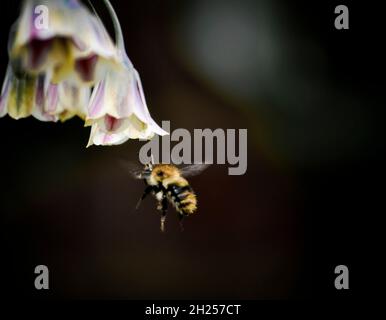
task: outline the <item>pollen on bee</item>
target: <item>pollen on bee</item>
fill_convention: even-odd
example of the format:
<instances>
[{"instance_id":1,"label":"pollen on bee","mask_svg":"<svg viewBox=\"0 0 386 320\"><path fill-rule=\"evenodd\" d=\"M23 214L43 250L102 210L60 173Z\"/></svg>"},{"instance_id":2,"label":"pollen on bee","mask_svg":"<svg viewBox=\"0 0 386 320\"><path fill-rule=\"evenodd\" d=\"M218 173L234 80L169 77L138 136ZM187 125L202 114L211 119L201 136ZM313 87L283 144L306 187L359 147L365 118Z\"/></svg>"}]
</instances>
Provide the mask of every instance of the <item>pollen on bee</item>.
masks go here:
<instances>
[{"instance_id":1,"label":"pollen on bee","mask_svg":"<svg viewBox=\"0 0 386 320\"><path fill-rule=\"evenodd\" d=\"M160 200L158 201L162 200L162 194L163 196L162 192L157 192L159 193L155 193L157 194L155 195L157 199L158 200Z\"/></svg>"}]
</instances>

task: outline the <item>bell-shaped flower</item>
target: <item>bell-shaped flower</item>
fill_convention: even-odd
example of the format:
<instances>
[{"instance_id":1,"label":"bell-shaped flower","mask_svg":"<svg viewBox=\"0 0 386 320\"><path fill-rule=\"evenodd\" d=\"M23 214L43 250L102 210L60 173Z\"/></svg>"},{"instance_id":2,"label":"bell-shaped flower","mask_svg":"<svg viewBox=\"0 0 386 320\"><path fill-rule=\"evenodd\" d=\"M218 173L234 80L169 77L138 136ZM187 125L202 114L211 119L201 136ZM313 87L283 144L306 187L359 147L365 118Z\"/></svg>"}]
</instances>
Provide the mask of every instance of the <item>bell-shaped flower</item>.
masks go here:
<instances>
[{"instance_id":1,"label":"bell-shaped flower","mask_svg":"<svg viewBox=\"0 0 386 320\"><path fill-rule=\"evenodd\" d=\"M32 115L36 118L42 121L56 121L56 116L48 113L44 108L46 98L45 95L45 88L47 85L47 81L44 75L33 75L25 73L16 76L10 66L8 66L0 98L0 117L1 117L8 113L12 118L17 119L24 118Z\"/></svg>"},{"instance_id":2,"label":"bell-shaped flower","mask_svg":"<svg viewBox=\"0 0 386 320\"><path fill-rule=\"evenodd\" d=\"M98 16L90 13L88 9L77 0L25 0L21 16L12 28L8 48L10 60L0 98L0 117L8 113L13 118L20 119L31 115L42 121L63 121L75 115L79 116L86 121L86 126L91 126L91 133L88 145L109 145L120 144L129 139L151 139L155 134L164 135L168 133L158 126L150 115L144 95L140 77L128 58L125 51L121 27L109 0L103 0L111 13L116 33L116 46L112 41ZM95 87L90 100L90 89L93 85Z\"/></svg>"},{"instance_id":3,"label":"bell-shaped flower","mask_svg":"<svg viewBox=\"0 0 386 320\"><path fill-rule=\"evenodd\" d=\"M75 116L77 116L84 120L86 119L87 107L90 98L91 90L88 86L78 86L66 81L56 84L58 85L50 83L47 90L44 108L44 112L48 114L56 117L63 122Z\"/></svg>"},{"instance_id":4,"label":"bell-shaped flower","mask_svg":"<svg viewBox=\"0 0 386 320\"><path fill-rule=\"evenodd\" d=\"M86 120L86 125L92 126L88 147L93 144L98 145L113 145L120 144L130 139L151 139L155 134L162 135L169 134L156 124L150 115L146 102L140 78L138 73L133 66L126 54L124 47L124 43L121 28L117 17L114 10L108 0L104 0L107 6L113 19L116 32L117 48L121 61L124 66L123 70L115 71L107 71L103 80L100 81L94 89L88 109L88 116Z\"/></svg>"},{"instance_id":5,"label":"bell-shaped flower","mask_svg":"<svg viewBox=\"0 0 386 320\"><path fill-rule=\"evenodd\" d=\"M92 129L88 146L93 144L98 145L109 145L120 144L130 139L151 139L155 134L164 135L168 133L158 126L151 117L147 107L140 79L137 71L133 68L129 68L118 73L108 73L103 81L101 81L94 90L88 110L88 117L85 125L92 125Z\"/></svg>"},{"instance_id":6,"label":"bell-shaped flower","mask_svg":"<svg viewBox=\"0 0 386 320\"><path fill-rule=\"evenodd\" d=\"M90 10L77 0L26 0L23 4L21 15L12 28L9 44L9 53L12 66L17 73L21 71L33 74L38 74L42 72L50 72L52 83L58 83L64 80L76 83L87 83L91 85L100 80L106 69L116 68L120 67L114 44L100 19L89 11Z\"/></svg>"},{"instance_id":7,"label":"bell-shaped flower","mask_svg":"<svg viewBox=\"0 0 386 320\"><path fill-rule=\"evenodd\" d=\"M59 119L63 121L77 115L84 119L86 118L86 109L90 95L90 87L105 74L106 70L118 70L122 68L115 46L99 18L93 14L77 0L26 0L23 4L21 15L12 28L8 46L10 62L6 75L0 99L0 116L4 116L7 112L13 118L18 119L32 115L41 121L55 121Z\"/></svg>"},{"instance_id":8,"label":"bell-shaped flower","mask_svg":"<svg viewBox=\"0 0 386 320\"><path fill-rule=\"evenodd\" d=\"M84 119L86 118L86 111L90 96L90 88L86 86L76 86L65 81L58 84L53 84L48 76L44 74L35 75L26 73L15 75L10 65L7 70L0 98L0 118L8 113L12 118L17 119L24 118L32 115L40 121L56 121L59 119L64 121L76 115Z\"/></svg>"}]
</instances>

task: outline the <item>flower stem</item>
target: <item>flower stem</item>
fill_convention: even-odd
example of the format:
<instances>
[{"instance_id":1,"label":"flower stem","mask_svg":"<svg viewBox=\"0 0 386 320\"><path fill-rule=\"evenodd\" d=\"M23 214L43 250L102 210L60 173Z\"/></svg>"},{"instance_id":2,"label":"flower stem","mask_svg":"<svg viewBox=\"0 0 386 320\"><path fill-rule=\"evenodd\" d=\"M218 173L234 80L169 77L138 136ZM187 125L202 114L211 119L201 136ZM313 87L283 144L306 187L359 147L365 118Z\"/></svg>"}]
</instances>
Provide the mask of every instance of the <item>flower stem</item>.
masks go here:
<instances>
[{"instance_id":1,"label":"flower stem","mask_svg":"<svg viewBox=\"0 0 386 320\"><path fill-rule=\"evenodd\" d=\"M117 44L118 49L123 50L124 52L125 49L124 40L121 26L119 20L115 11L110 1L108 0L103 0L108 10L112 20L115 32L115 36Z\"/></svg>"},{"instance_id":2,"label":"flower stem","mask_svg":"<svg viewBox=\"0 0 386 320\"><path fill-rule=\"evenodd\" d=\"M114 28L116 45L119 52L124 61L127 66L132 67L132 64L127 55L125 51L125 47L123 34L121 26L119 20L115 11L110 1L108 0L103 0L104 3L107 8L113 23ZM90 0L88 0L88 2L92 8L94 12L98 18L99 20L99 17L93 5Z\"/></svg>"}]
</instances>

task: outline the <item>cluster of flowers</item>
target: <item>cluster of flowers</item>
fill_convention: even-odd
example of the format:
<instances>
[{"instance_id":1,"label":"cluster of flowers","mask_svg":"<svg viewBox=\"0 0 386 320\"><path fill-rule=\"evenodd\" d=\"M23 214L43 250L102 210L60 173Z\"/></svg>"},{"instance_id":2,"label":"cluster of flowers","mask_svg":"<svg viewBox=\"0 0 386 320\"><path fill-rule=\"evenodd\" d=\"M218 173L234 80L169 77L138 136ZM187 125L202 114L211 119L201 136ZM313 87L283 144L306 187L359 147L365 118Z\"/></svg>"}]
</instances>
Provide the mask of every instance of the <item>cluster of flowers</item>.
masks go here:
<instances>
[{"instance_id":1,"label":"cluster of flowers","mask_svg":"<svg viewBox=\"0 0 386 320\"><path fill-rule=\"evenodd\" d=\"M15 119L32 116L41 121L64 121L77 115L84 120L86 126L92 126L88 145L111 145L120 144L130 139L150 139L156 134L163 135L168 134L154 122L148 110L139 75L126 54L121 27L112 5L108 0L104 0L114 23L116 35L114 43L99 17L78 0L26 0L23 4L21 14L11 29L8 47L9 62L0 98L0 118L6 114ZM40 14L39 8L47 8L47 17Z\"/></svg>"}]
</instances>

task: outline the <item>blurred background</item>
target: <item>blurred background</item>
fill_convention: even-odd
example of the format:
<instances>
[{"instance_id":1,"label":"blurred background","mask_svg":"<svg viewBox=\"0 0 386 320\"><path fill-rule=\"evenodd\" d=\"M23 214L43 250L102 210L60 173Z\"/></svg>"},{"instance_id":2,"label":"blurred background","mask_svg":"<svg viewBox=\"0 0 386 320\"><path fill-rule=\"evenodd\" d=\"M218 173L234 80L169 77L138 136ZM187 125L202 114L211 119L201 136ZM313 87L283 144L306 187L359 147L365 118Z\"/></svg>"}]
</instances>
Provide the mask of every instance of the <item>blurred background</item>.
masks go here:
<instances>
[{"instance_id":1,"label":"blurred background","mask_svg":"<svg viewBox=\"0 0 386 320\"><path fill-rule=\"evenodd\" d=\"M373 207L382 194L373 182L381 176L384 127L385 50L380 46L381 16L370 4L359 6L346 1L350 13L350 30L334 29L334 9L340 2L303 3L299 1L149 0L134 2L112 0L124 30L127 53L141 76L150 111L155 121L170 120L172 129L217 128L248 128L248 170L244 176L228 176L227 165L215 165L190 181L199 198L199 213L185 221L185 230L181 234L174 209L169 212L165 234L159 233L159 216L154 199L147 199L136 213L133 209L144 188L144 184L129 177L119 164L120 158L136 161L143 142L129 141L121 146L85 148L90 132L78 118L62 123L44 123L31 118L16 121L7 117L0 119L1 148L0 153L1 181L0 204L2 273L6 278L2 288L11 296L42 298L193 299L236 299L303 298L333 294L334 269L337 264L346 264L355 276L362 270L357 263L368 251L362 239L368 222L376 224L380 212ZM18 16L20 1L2 1L0 72L4 76L8 59L6 45L10 26ZM34 290L34 267L40 264L47 265L50 271L50 291L44 292ZM92 1L106 25L112 31L112 25L101 1ZM353 228L355 222L362 226Z\"/></svg>"}]
</instances>

